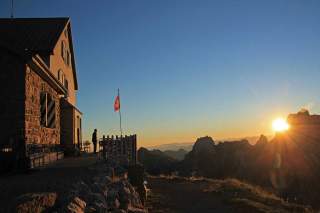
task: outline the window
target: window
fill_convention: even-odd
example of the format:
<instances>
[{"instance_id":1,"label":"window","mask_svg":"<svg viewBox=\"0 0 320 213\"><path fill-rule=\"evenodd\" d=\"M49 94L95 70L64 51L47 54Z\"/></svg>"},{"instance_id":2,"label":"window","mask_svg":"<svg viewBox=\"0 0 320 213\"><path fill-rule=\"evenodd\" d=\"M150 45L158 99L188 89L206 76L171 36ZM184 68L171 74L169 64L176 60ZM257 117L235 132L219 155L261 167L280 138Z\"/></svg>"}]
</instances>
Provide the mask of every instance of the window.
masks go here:
<instances>
[{"instance_id":1,"label":"window","mask_svg":"<svg viewBox=\"0 0 320 213\"><path fill-rule=\"evenodd\" d=\"M63 69L59 69L58 72L58 78L59 82L61 82L65 87L65 75L62 70Z\"/></svg>"},{"instance_id":2,"label":"window","mask_svg":"<svg viewBox=\"0 0 320 213\"><path fill-rule=\"evenodd\" d=\"M65 63L66 64L69 66L70 64L70 56L71 56L69 51L64 41L61 41L61 55L63 59L63 60Z\"/></svg>"},{"instance_id":3,"label":"window","mask_svg":"<svg viewBox=\"0 0 320 213\"><path fill-rule=\"evenodd\" d=\"M67 53L67 65L70 66L70 54L68 50Z\"/></svg>"},{"instance_id":4,"label":"window","mask_svg":"<svg viewBox=\"0 0 320 213\"><path fill-rule=\"evenodd\" d=\"M64 85L67 90L68 90L68 80L66 78L65 81Z\"/></svg>"},{"instance_id":5,"label":"window","mask_svg":"<svg viewBox=\"0 0 320 213\"><path fill-rule=\"evenodd\" d=\"M64 60L65 60L65 45L63 40L61 43L61 55Z\"/></svg>"},{"instance_id":6,"label":"window","mask_svg":"<svg viewBox=\"0 0 320 213\"><path fill-rule=\"evenodd\" d=\"M61 70L58 70L58 79L61 83L63 73L62 72Z\"/></svg>"},{"instance_id":7,"label":"window","mask_svg":"<svg viewBox=\"0 0 320 213\"><path fill-rule=\"evenodd\" d=\"M50 94L49 94L45 92L41 92L40 95L40 114L41 112L40 124L42 127L53 128L55 128L56 117L55 114L55 101Z\"/></svg>"},{"instance_id":8,"label":"window","mask_svg":"<svg viewBox=\"0 0 320 213\"><path fill-rule=\"evenodd\" d=\"M63 72L62 72L61 84L62 83L64 86L65 76Z\"/></svg>"}]
</instances>

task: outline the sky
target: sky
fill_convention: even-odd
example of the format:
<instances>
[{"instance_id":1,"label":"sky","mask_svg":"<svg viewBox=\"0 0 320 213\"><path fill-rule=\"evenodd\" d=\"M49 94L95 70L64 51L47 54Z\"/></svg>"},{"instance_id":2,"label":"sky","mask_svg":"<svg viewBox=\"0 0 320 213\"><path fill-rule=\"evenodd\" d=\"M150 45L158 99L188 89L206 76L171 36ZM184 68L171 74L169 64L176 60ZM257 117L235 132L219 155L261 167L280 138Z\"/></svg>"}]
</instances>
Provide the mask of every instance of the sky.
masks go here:
<instances>
[{"instance_id":1,"label":"sky","mask_svg":"<svg viewBox=\"0 0 320 213\"><path fill-rule=\"evenodd\" d=\"M99 135L119 134L119 115L113 111L113 103L118 89L120 87L123 134L138 134L138 146L148 146L160 144L182 142L194 142L198 137L209 135L215 139L243 137L264 134L272 134L271 121L278 117L285 117L303 107L308 108L312 114L320 113L319 93L320 89L320 1L314 0L233 0L94 0L90 1L78 0L15 0L14 17L54 17L67 16L71 18L71 23L79 85L77 106L84 113L83 122L83 137L90 140L93 129L97 127ZM10 0L0 0L0 17L10 17Z\"/></svg>"}]
</instances>

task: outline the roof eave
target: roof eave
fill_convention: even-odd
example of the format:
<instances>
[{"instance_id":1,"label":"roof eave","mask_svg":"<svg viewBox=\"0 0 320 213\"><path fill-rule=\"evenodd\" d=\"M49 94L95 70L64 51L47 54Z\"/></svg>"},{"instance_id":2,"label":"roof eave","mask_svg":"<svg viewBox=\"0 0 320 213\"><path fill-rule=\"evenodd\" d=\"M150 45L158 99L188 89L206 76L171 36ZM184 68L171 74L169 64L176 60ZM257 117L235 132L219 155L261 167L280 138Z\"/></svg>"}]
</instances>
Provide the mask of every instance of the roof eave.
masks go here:
<instances>
[{"instance_id":1,"label":"roof eave","mask_svg":"<svg viewBox=\"0 0 320 213\"><path fill-rule=\"evenodd\" d=\"M41 77L60 94L63 95L67 95L68 93L67 89L57 80L45 63L41 58L39 55L34 55L28 63L29 66Z\"/></svg>"},{"instance_id":2,"label":"roof eave","mask_svg":"<svg viewBox=\"0 0 320 213\"><path fill-rule=\"evenodd\" d=\"M70 44L71 48L72 66L73 70L74 84L74 89L77 90L78 90L77 74L76 70L75 59L74 55L73 40L71 29L71 25L70 18L67 23L67 25L69 25L68 31L69 35Z\"/></svg>"}]
</instances>

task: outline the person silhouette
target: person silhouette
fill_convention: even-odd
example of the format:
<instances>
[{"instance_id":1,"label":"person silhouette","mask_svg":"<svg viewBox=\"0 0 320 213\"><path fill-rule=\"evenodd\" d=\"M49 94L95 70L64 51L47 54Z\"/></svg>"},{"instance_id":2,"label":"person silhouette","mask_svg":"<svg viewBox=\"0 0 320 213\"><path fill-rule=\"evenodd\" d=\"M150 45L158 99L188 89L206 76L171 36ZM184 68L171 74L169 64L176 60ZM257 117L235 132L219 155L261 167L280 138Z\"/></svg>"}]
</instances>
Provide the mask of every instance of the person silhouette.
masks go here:
<instances>
[{"instance_id":1,"label":"person silhouette","mask_svg":"<svg viewBox=\"0 0 320 213\"><path fill-rule=\"evenodd\" d=\"M92 135L92 141L94 148L94 153L96 154L97 149L96 151L97 147L97 129L94 129L94 131Z\"/></svg>"}]
</instances>

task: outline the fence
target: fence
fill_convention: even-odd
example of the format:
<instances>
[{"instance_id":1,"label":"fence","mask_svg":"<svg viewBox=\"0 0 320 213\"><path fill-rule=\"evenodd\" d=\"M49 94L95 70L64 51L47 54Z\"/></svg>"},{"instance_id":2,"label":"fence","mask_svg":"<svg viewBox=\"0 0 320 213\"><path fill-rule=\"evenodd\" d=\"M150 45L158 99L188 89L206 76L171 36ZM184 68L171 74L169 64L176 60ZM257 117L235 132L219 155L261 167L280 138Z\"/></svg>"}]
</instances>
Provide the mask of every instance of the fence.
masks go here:
<instances>
[{"instance_id":1,"label":"fence","mask_svg":"<svg viewBox=\"0 0 320 213\"><path fill-rule=\"evenodd\" d=\"M64 157L64 153L60 144L51 144L53 145L47 144L27 144L26 147L27 155L30 160L30 168L40 167L45 165L63 158Z\"/></svg>"},{"instance_id":2,"label":"fence","mask_svg":"<svg viewBox=\"0 0 320 213\"><path fill-rule=\"evenodd\" d=\"M99 141L100 149L100 153L104 159L110 162L112 162L119 165L135 165L137 162L137 158L136 154L137 150L137 137L136 135L124 136L125 137L119 136L113 136L113 134L110 138L109 134L107 137L103 136L103 138Z\"/></svg>"}]
</instances>

